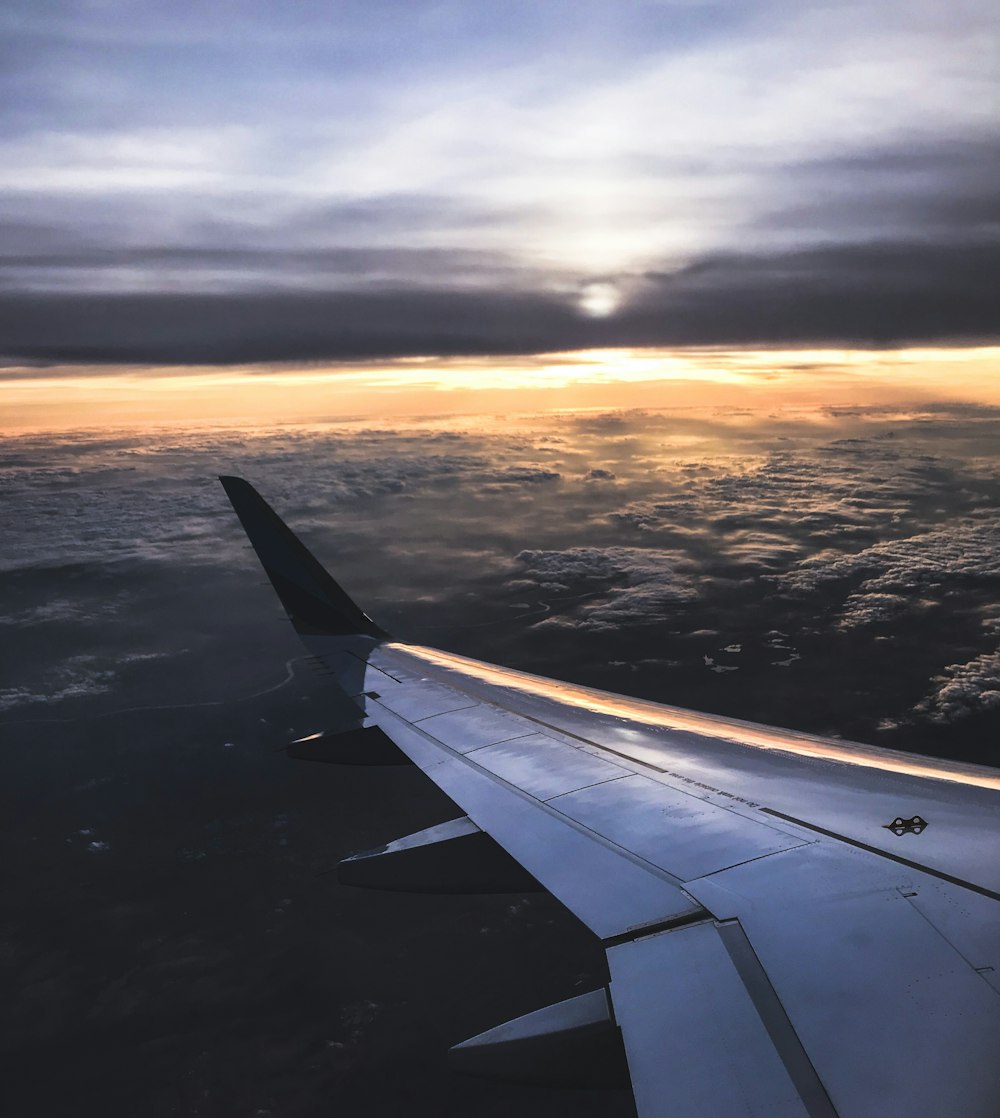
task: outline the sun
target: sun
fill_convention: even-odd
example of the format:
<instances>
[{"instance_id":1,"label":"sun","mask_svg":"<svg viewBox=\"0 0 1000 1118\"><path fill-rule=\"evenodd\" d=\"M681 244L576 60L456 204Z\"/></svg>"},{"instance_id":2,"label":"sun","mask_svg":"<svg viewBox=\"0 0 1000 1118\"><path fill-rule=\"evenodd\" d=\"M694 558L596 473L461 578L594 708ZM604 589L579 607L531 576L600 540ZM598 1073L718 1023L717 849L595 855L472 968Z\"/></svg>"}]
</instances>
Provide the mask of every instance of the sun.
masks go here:
<instances>
[{"instance_id":1,"label":"sun","mask_svg":"<svg viewBox=\"0 0 1000 1118\"><path fill-rule=\"evenodd\" d=\"M582 288L579 299L579 306L582 312L591 317L601 318L613 315L619 308L621 304L621 295L617 288L611 283L602 281L589 283Z\"/></svg>"}]
</instances>

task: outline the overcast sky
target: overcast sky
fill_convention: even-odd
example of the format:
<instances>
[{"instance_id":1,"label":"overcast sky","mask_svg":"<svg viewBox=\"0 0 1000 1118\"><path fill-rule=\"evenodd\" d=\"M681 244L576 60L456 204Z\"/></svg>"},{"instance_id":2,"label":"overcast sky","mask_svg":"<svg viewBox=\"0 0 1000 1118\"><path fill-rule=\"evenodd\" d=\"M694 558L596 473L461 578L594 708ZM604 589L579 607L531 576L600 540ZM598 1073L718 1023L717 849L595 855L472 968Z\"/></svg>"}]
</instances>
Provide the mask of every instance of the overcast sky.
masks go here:
<instances>
[{"instance_id":1,"label":"overcast sky","mask_svg":"<svg viewBox=\"0 0 1000 1118\"><path fill-rule=\"evenodd\" d=\"M237 0L209 5L188 0L6 0L0 12L0 352L9 360L223 362L423 353L515 353L602 345L982 341L1000 333L994 307L1000 230L998 130L1000 27L993 0L882 0L878 3L699 2L695 0L467 3Z\"/></svg>"}]
</instances>

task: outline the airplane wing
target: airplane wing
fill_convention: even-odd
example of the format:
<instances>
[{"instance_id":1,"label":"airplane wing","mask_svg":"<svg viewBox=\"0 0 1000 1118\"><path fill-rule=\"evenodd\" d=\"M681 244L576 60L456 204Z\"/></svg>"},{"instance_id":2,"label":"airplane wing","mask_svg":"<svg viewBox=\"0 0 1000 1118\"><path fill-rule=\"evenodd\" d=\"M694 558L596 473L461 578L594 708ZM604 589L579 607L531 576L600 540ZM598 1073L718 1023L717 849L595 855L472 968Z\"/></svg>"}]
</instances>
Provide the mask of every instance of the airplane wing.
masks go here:
<instances>
[{"instance_id":1,"label":"airplane wing","mask_svg":"<svg viewBox=\"0 0 1000 1118\"><path fill-rule=\"evenodd\" d=\"M630 1081L640 1118L747 1118L994 1118L1000 1103L1000 773L651 703L394 641L356 606L247 482L229 476L221 480L294 626L333 677L332 724L327 731L291 744L289 754L332 763L416 763L466 814L453 821L343 861L341 880L370 887L435 892L550 891L597 936L606 950L610 983L603 988L504 1024L451 1050L457 1069L548 1084Z\"/></svg>"}]
</instances>

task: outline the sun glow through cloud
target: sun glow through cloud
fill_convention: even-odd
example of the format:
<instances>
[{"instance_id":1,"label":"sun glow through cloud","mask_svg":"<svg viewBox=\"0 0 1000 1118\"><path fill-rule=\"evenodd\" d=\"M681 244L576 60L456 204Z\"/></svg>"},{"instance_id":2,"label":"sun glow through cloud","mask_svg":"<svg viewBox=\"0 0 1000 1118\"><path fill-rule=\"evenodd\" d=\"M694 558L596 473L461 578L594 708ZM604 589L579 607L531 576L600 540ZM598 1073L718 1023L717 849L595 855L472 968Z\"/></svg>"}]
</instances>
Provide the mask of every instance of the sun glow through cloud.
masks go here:
<instances>
[{"instance_id":1,"label":"sun glow through cloud","mask_svg":"<svg viewBox=\"0 0 1000 1118\"><path fill-rule=\"evenodd\" d=\"M580 308L587 315L598 318L610 316L618 309L621 303L621 297L619 291L613 284L606 282L596 282L586 285L583 289L580 299Z\"/></svg>"}]
</instances>

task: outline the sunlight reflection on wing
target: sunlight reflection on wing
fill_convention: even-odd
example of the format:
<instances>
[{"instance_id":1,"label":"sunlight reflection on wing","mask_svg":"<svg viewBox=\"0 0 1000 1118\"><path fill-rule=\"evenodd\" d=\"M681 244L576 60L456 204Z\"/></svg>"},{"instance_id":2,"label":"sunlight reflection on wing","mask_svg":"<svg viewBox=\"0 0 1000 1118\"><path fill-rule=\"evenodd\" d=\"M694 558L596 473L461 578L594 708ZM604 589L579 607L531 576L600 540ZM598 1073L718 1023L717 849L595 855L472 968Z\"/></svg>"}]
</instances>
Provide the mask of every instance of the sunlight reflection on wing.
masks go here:
<instances>
[{"instance_id":1,"label":"sunlight reflection on wing","mask_svg":"<svg viewBox=\"0 0 1000 1118\"><path fill-rule=\"evenodd\" d=\"M732 741L755 748L774 750L864 767L992 789L1000 790L1000 776L984 768L819 737L803 733L662 705L517 671L420 646L400 645L402 651L438 666L449 668L492 684L510 688L600 714L627 719L647 725Z\"/></svg>"}]
</instances>

